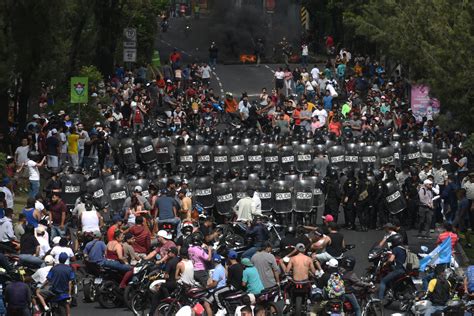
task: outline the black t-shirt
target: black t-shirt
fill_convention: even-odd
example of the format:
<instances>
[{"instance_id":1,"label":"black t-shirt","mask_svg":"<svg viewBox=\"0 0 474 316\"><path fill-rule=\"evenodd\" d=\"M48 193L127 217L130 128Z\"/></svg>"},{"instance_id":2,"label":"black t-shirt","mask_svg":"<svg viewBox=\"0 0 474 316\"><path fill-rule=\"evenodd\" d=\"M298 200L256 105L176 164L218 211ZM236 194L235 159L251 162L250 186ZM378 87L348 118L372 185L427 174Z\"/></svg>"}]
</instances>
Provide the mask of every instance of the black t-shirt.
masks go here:
<instances>
[{"instance_id":1,"label":"black t-shirt","mask_svg":"<svg viewBox=\"0 0 474 316\"><path fill-rule=\"evenodd\" d=\"M21 237L20 242L20 254L27 254L34 255L36 252L36 247L40 245L39 244L35 236L31 234L25 234Z\"/></svg>"},{"instance_id":2,"label":"black t-shirt","mask_svg":"<svg viewBox=\"0 0 474 316\"><path fill-rule=\"evenodd\" d=\"M172 283L172 284L176 283L176 275L177 265L180 261L181 260L177 257L174 257L166 263L165 271L169 276L166 282L167 283Z\"/></svg>"},{"instance_id":3,"label":"black t-shirt","mask_svg":"<svg viewBox=\"0 0 474 316\"><path fill-rule=\"evenodd\" d=\"M59 141L57 137L55 136L51 136L46 139L47 154L50 155L57 156L58 154L58 149Z\"/></svg>"},{"instance_id":4,"label":"black t-shirt","mask_svg":"<svg viewBox=\"0 0 474 316\"><path fill-rule=\"evenodd\" d=\"M244 290L242 286L242 282L243 274L244 267L239 262L228 267L228 270L227 283L232 286L237 290Z\"/></svg>"},{"instance_id":5,"label":"black t-shirt","mask_svg":"<svg viewBox=\"0 0 474 316\"><path fill-rule=\"evenodd\" d=\"M342 248L344 238L342 234L338 232L334 232L336 233L329 233L329 235L328 235L331 239L331 244L326 247L326 251L332 256L335 257L339 257L343 252L343 246Z\"/></svg>"}]
</instances>

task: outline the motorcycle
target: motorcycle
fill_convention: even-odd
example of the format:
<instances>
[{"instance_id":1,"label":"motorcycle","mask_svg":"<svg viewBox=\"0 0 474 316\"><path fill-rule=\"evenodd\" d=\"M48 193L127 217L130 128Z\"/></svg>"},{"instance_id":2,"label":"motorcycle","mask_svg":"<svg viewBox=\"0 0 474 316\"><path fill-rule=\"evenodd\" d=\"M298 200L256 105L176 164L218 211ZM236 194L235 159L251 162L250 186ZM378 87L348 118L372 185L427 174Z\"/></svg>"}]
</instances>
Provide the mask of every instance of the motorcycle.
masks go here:
<instances>
[{"instance_id":1,"label":"motorcycle","mask_svg":"<svg viewBox=\"0 0 474 316\"><path fill-rule=\"evenodd\" d=\"M284 290L285 306L283 312L284 314L295 315L305 315L309 312L308 299L312 292L312 285L311 281L294 281L288 277L288 281L286 285Z\"/></svg>"},{"instance_id":2,"label":"motorcycle","mask_svg":"<svg viewBox=\"0 0 474 316\"><path fill-rule=\"evenodd\" d=\"M116 270L105 267L103 268L94 263L86 262L85 265L87 273L91 274L92 277L84 279L83 284L84 299L87 301L98 301L101 307L109 309L121 306L123 302L123 296L120 291L119 286L123 276L123 274Z\"/></svg>"},{"instance_id":3,"label":"motorcycle","mask_svg":"<svg viewBox=\"0 0 474 316\"><path fill-rule=\"evenodd\" d=\"M131 309L132 300L134 296L138 293L141 288L146 288L149 286L144 283L146 283L150 274L155 270L156 270L156 266L153 261L141 260L133 269L134 275L124 290L123 299L127 307Z\"/></svg>"},{"instance_id":4,"label":"motorcycle","mask_svg":"<svg viewBox=\"0 0 474 316\"><path fill-rule=\"evenodd\" d=\"M416 292L416 288L412 278L418 276L418 271L408 271L392 282L387 287L384 302L385 308L397 300L400 304L400 310L405 311L410 308L410 304ZM366 277L370 282L379 283L391 270L390 265L385 264L392 253L388 250L380 247L376 244L369 252L368 257L369 262L373 264L372 266L368 268Z\"/></svg>"}]
</instances>

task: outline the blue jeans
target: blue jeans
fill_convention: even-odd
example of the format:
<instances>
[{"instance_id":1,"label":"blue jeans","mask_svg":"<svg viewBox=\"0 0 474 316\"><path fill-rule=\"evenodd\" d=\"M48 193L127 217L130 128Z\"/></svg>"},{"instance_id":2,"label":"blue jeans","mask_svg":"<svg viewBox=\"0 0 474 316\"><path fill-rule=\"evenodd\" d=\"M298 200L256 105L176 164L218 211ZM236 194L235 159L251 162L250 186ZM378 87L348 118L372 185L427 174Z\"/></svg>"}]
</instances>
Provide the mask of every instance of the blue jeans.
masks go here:
<instances>
[{"instance_id":1,"label":"blue jeans","mask_svg":"<svg viewBox=\"0 0 474 316\"><path fill-rule=\"evenodd\" d=\"M21 254L19 255L20 263L22 262L30 265L37 266L38 268L42 266L43 264L43 260L40 259L40 258L33 255L27 254Z\"/></svg>"},{"instance_id":2,"label":"blue jeans","mask_svg":"<svg viewBox=\"0 0 474 316\"><path fill-rule=\"evenodd\" d=\"M425 313L424 315L427 316L429 316L433 314L437 311L442 311L444 310L446 306L438 306L432 305Z\"/></svg>"},{"instance_id":3,"label":"blue jeans","mask_svg":"<svg viewBox=\"0 0 474 316\"><path fill-rule=\"evenodd\" d=\"M351 293L349 294L345 294L344 296L345 300L349 301L351 303L355 316L361 316L361 309L355 294Z\"/></svg>"},{"instance_id":4,"label":"blue jeans","mask_svg":"<svg viewBox=\"0 0 474 316\"><path fill-rule=\"evenodd\" d=\"M217 58L210 58L210 65L211 67L215 67L217 63Z\"/></svg>"},{"instance_id":5,"label":"blue jeans","mask_svg":"<svg viewBox=\"0 0 474 316\"><path fill-rule=\"evenodd\" d=\"M53 226L55 225L51 226L51 237L50 235L51 240L55 238L56 236L63 237L65 236L65 229L63 230L60 229L60 226Z\"/></svg>"},{"instance_id":6,"label":"blue jeans","mask_svg":"<svg viewBox=\"0 0 474 316\"><path fill-rule=\"evenodd\" d=\"M105 267L115 270L124 272L128 272L131 268L129 265L123 264L117 261L113 260L105 260L102 265Z\"/></svg>"},{"instance_id":7,"label":"blue jeans","mask_svg":"<svg viewBox=\"0 0 474 316\"><path fill-rule=\"evenodd\" d=\"M36 198L37 193L38 194L40 186L40 181L38 180L30 180L30 184L29 197L34 198Z\"/></svg>"},{"instance_id":8,"label":"blue jeans","mask_svg":"<svg viewBox=\"0 0 474 316\"><path fill-rule=\"evenodd\" d=\"M251 259L254 254L258 251L258 248L256 247L252 247L247 250L243 252L241 257L244 258L246 258Z\"/></svg>"},{"instance_id":9,"label":"blue jeans","mask_svg":"<svg viewBox=\"0 0 474 316\"><path fill-rule=\"evenodd\" d=\"M385 290L388 284L395 280L401 276L405 273L403 270L399 269L397 270L395 270L389 273L381 280L379 288L378 297L381 301L384 298Z\"/></svg>"}]
</instances>

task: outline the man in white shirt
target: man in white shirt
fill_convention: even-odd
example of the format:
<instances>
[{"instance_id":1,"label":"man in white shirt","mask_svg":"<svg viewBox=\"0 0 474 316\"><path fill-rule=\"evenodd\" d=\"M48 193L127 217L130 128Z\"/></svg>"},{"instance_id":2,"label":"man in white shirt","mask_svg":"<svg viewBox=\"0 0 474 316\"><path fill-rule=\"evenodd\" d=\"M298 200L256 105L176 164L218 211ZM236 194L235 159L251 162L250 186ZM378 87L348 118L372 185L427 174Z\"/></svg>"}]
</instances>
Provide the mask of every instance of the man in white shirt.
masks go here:
<instances>
[{"instance_id":1,"label":"man in white shirt","mask_svg":"<svg viewBox=\"0 0 474 316\"><path fill-rule=\"evenodd\" d=\"M54 264L54 259L51 255L47 255L44 259L45 266L39 269L31 276L34 281L38 284L38 287L41 287L43 285L47 278L47 276Z\"/></svg>"},{"instance_id":2,"label":"man in white shirt","mask_svg":"<svg viewBox=\"0 0 474 316\"><path fill-rule=\"evenodd\" d=\"M29 159L26 165L28 169L29 175L30 188L29 193L29 197L35 198L39 191L40 185L40 176L39 167L42 167L45 161L46 157L45 155L42 160L38 163L33 160Z\"/></svg>"},{"instance_id":3,"label":"man in white shirt","mask_svg":"<svg viewBox=\"0 0 474 316\"><path fill-rule=\"evenodd\" d=\"M79 123L77 126L77 130L79 135L78 146L78 152L79 166L82 166L84 154L84 150L85 144L86 142L90 141L88 132L84 130L84 127L82 123Z\"/></svg>"},{"instance_id":4,"label":"man in white shirt","mask_svg":"<svg viewBox=\"0 0 474 316\"><path fill-rule=\"evenodd\" d=\"M323 108L321 104L317 104L317 109L313 112L312 117L318 116L317 117L323 127L326 123L326 122L328 115L327 111Z\"/></svg>"},{"instance_id":5,"label":"man in white shirt","mask_svg":"<svg viewBox=\"0 0 474 316\"><path fill-rule=\"evenodd\" d=\"M303 43L301 47L302 51L301 56L302 56L301 61L301 63L303 67L307 67L307 64L309 52L308 45L305 43Z\"/></svg>"},{"instance_id":6,"label":"man in white shirt","mask_svg":"<svg viewBox=\"0 0 474 316\"><path fill-rule=\"evenodd\" d=\"M261 206L261 200L257 191L255 191L252 198L255 208L255 214L258 215L262 215Z\"/></svg>"},{"instance_id":7,"label":"man in white shirt","mask_svg":"<svg viewBox=\"0 0 474 316\"><path fill-rule=\"evenodd\" d=\"M311 75L313 79L313 80L318 81L319 77L319 74L320 72L317 66L315 64L314 66L311 70Z\"/></svg>"},{"instance_id":8,"label":"man in white shirt","mask_svg":"<svg viewBox=\"0 0 474 316\"><path fill-rule=\"evenodd\" d=\"M244 121L248 119L249 115L249 110L250 104L248 103L248 99L247 95L244 95L242 99L239 103L238 105L238 109L240 114L241 120Z\"/></svg>"},{"instance_id":9,"label":"man in white shirt","mask_svg":"<svg viewBox=\"0 0 474 316\"><path fill-rule=\"evenodd\" d=\"M66 246L68 245L68 241L66 238L57 236L57 237L53 238L53 243L58 244L53 247L53 248L50 253L55 259L55 263L59 265L59 258L60 254L64 252L68 255L68 259L67 260L64 264L69 265L71 260L75 262L75 256L73 251L70 247Z\"/></svg>"},{"instance_id":10,"label":"man in white shirt","mask_svg":"<svg viewBox=\"0 0 474 316\"><path fill-rule=\"evenodd\" d=\"M247 192L247 195L239 200L234 207L234 212L236 213L237 217L237 221L251 222L253 219L253 214L255 214L256 210L255 205L252 198L250 196L249 192Z\"/></svg>"},{"instance_id":11,"label":"man in white shirt","mask_svg":"<svg viewBox=\"0 0 474 316\"><path fill-rule=\"evenodd\" d=\"M203 83L207 86L208 86L210 81L211 75L211 67L207 64L203 64L202 68L201 69L201 77L203 81Z\"/></svg>"},{"instance_id":12,"label":"man in white shirt","mask_svg":"<svg viewBox=\"0 0 474 316\"><path fill-rule=\"evenodd\" d=\"M5 178L4 178L0 184L0 192L2 192L5 194L5 198L7 205L8 208L14 208L14 196L10 189L6 186L10 183L10 179L7 177Z\"/></svg>"}]
</instances>

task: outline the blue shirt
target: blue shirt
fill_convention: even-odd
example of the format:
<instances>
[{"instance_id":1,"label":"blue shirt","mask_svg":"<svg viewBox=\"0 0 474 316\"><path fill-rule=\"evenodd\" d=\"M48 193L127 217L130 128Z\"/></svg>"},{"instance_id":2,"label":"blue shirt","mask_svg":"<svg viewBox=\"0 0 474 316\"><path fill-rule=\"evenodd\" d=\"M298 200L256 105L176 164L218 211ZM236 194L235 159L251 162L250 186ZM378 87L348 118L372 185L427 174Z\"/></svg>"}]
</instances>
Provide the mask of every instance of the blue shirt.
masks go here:
<instances>
[{"instance_id":1,"label":"blue shirt","mask_svg":"<svg viewBox=\"0 0 474 316\"><path fill-rule=\"evenodd\" d=\"M328 111L332 109L332 105L333 97L329 95L330 96L324 96L323 100L324 106L325 109L328 110Z\"/></svg>"},{"instance_id":2,"label":"blue shirt","mask_svg":"<svg viewBox=\"0 0 474 316\"><path fill-rule=\"evenodd\" d=\"M159 215L159 220L173 219L175 216L173 210L173 206L175 205L175 201L174 198L167 196L161 196L157 199L156 204L157 209L158 207Z\"/></svg>"},{"instance_id":3,"label":"blue shirt","mask_svg":"<svg viewBox=\"0 0 474 316\"><path fill-rule=\"evenodd\" d=\"M93 240L88 243L87 244L84 249L84 253L88 255L88 261L90 262L99 264L105 261L105 257L106 245L103 241L99 240Z\"/></svg>"},{"instance_id":4,"label":"blue shirt","mask_svg":"<svg viewBox=\"0 0 474 316\"><path fill-rule=\"evenodd\" d=\"M264 287L257 270L255 267L246 267L243 273L243 276L242 281L246 283L247 287L247 292L253 294L260 294Z\"/></svg>"},{"instance_id":5,"label":"blue shirt","mask_svg":"<svg viewBox=\"0 0 474 316\"><path fill-rule=\"evenodd\" d=\"M216 288L216 289L219 288L226 286L226 278L225 269L223 265L222 264L218 264L215 268L212 274L212 280L218 282Z\"/></svg>"},{"instance_id":6,"label":"blue shirt","mask_svg":"<svg viewBox=\"0 0 474 316\"><path fill-rule=\"evenodd\" d=\"M50 271L47 276L47 280L51 285L51 291L56 294L64 294L69 292L69 282L75 280L75 275L73 269L69 265L61 264L56 264Z\"/></svg>"},{"instance_id":7,"label":"blue shirt","mask_svg":"<svg viewBox=\"0 0 474 316\"><path fill-rule=\"evenodd\" d=\"M26 208L21 212L25 215L27 223L28 224L33 225L35 229L36 227L37 229L39 222L38 224L38 220L34 217L34 208L30 209L26 209Z\"/></svg>"},{"instance_id":8,"label":"blue shirt","mask_svg":"<svg viewBox=\"0 0 474 316\"><path fill-rule=\"evenodd\" d=\"M404 270L403 264L405 263L406 259L406 250L399 246L392 248L392 254L395 256L394 265L395 270L400 270L398 269Z\"/></svg>"}]
</instances>

